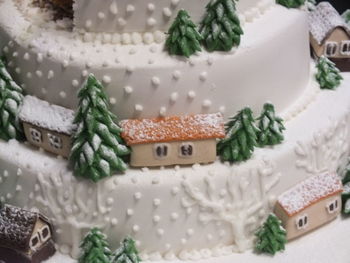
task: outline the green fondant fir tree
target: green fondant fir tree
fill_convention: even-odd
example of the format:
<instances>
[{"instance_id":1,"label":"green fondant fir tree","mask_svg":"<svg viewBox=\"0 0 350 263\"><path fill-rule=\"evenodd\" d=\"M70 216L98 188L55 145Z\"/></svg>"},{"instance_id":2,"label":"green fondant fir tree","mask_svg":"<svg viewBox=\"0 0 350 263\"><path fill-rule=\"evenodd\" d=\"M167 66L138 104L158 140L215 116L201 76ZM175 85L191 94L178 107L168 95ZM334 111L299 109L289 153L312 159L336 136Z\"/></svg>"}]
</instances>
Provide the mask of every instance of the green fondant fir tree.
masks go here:
<instances>
[{"instance_id":1,"label":"green fondant fir tree","mask_svg":"<svg viewBox=\"0 0 350 263\"><path fill-rule=\"evenodd\" d=\"M204 44L207 50L211 52L214 51L230 51L233 46L238 46L240 42L243 31L240 25L240 21L236 13L235 0L211 0L206 7L206 13L201 23L200 31L204 39Z\"/></svg>"},{"instance_id":2,"label":"green fondant fir tree","mask_svg":"<svg viewBox=\"0 0 350 263\"><path fill-rule=\"evenodd\" d=\"M281 222L274 214L270 214L269 216L261 228L257 231L256 236L257 238L255 246L257 252L263 253L267 253L273 255L277 252L285 250L285 243L287 242L286 237L286 230L282 227Z\"/></svg>"},{"instance_id":3,"label":"green fondant fir tree","mask_svg":"<svg viewBox=\"0 0 350 263\"><path fill-rule=\"evenodd\" d=\"M137 263L141 261L141 260L138 255L138 252L136 248L135 243L133 239L129 237L127 237L121 242L121 246L114 252L112 256L111 263Z\"/></svg>"},{"instance_id":4,"label":"green fondant fir tree","mask_svg":"<svg viewBox=\"0 0 350 263\"><path fill-rule=\"evenodd\" d=\"M258 120L258 127L260 130L258 133L258 143L261 148L268 145L272 146L280 143L284 140L283 132L285 128L283 124L283 120L279 117L275 116L275 111L274 107L271 103L267 103L263 105L263 110Z\"/></svg>"},{"instance_id":5,"label":"green fondant fir tree","mask_svg":"<svg viewBox=\"0 0 350 263\"><path fill-rule=\"evenodd\" d=\"M109 246L106 240L106 236L97 228L94 228L90 230L90 231L84 238L80 246L82 252L78 262L81 263L110 263L110 259L111 253Z\"/></svg>"},{"instance_id":6,"label":"green fondant fir tree","mask_svg":"<svg viewBox=\"0 0 350 263\"><path fill-rule=\"evenodd\" d=\"M78 94L80 100L78 110L76 114L74 123L79 127L73 137L73 144L70 159L74 166L74 175L88 178L96 182L105 177L111 176L113 172L120 171L122 172L126 170L127 166L121 158L129 154L129 150L124 144L120 135L122 130L118 125L114 123L115 117L109 110L107 99L104 89L100 82L91 74L88 78L86 83L81 89Z\"/></svg>"},{"instance_id":7,"label":"green fondant fir tree","mask_svg":"<svg viewBox=\"0 0 350 263\"><path fill-rule=\"evenodd\" d=\"M344 19L346 23L350 24L350 9L346 10L342 15L342 16Z\"/></svg>"},{"instance_id":8,"label":"green fondant fir tree","mask_svg":"<svg viewBox=\"0 0 350 263\"><path fill-rule=\"evenodd\" d=\"M7 140L13 139L22 140L24 137L21 125L20 124L18 116L20 107L23 101L23 91L21 87L16 84L8 72L3 61L0 58L0 139Z\"/></svg>"},{"instance_id":9,"label":"green fondant fir tree","mask_svg":"<svg viewBox=\"0 0 350 263\"><path fill-rule=\"evenodd\" d=\"M321 56L317 64L317 68L316 79L320 85L321 89L328 89L333 90L338 87L341 83L342 77L339 70L335 65L334 63L324 56Z\"/></svg>"},{"instance_id":10,"label":"green fondant fir tree","mask_svg":"<svg viewBox=\"0 0 350 263\"><path fill-rule=\"evenodd\" d=\"M257 133L259 130L255 125L253 116L250 108L247 107L242 110L235 116L226 124L226 137L218 143L217 149L220 156L223 161L235 162L244 161L250 158L254 150L254 147L257 146Z\"/></svg>"},{"instance_id":11,"label":"green fondant fir tree","mask_svg":"<svg viewBox=\"0 0 350 263\"><path fill-rule=\"evenodd\" d=\"M188 13L184 10L180 10L169 30L167 39L165 45L166 48L171 55L177 55L182 56L189 57L197 51L201 51L200 41L202 40L202 37L198 31L196 25L192 22L190 17Z\"/></svg>"},{"instance_id":12,"label":"green fondant fir tree","mask_svg":"<svg viewBox=\"0 0 350 263\"><path fill-rule=\"evenodd\" d=\"M306 3L304 2L307 0L277 0L277 3L284 6L288 8L297 8L301 6Z\"/></svg>"},{"instance_id":13,"label":"green fondant fir tree","mask_svg":"<svg viewBox=\"0 0 350 263\"><path fill-rule=\"evenodd\" d=\"M342 181L344 187L342 195L342 202L343 214L346 215L350 215L350 165L348 165L345 176Z\"/></svg>"}]
</instances>

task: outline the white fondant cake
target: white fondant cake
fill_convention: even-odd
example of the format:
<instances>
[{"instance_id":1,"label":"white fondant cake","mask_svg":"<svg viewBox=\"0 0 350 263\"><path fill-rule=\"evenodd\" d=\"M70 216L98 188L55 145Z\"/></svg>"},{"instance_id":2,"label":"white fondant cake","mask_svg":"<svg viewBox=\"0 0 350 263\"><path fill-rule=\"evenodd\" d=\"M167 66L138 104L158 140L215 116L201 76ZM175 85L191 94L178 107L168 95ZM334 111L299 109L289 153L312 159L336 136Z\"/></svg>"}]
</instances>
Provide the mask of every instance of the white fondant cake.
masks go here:
<instances>
[{"instance_id":1,"label":"white fondant cake","mask_svg":"<svg viewBox=\"0 0 350 263\"><path fill-rule=\"evenodd\" d=\"M58 28L56 24L47 22L40 10L36 10L36 16L30 15L21 11L16 0L4 0L2 5L7 11L0 16L2 42L0 46L9 58L12 72L19 83L24 84L28 93L55 104L74 109L77 104L77 93L88 73L94 73L105 85L111 101L113 112L121 119L138 117L149 118L165 115L173 115L191 113L226 112L228 116L247 105L257 112L266 101L271 101L279 112L285 110L305 91L309 78L309 57L308 28L306 14L298 10L288 10L280 6L273 5L254 22L246 23L244 27L245 33L239 48L228 53L208 53L204 51L188 59L177 57L170 57L163 49L163 44L142 45L126 45L104 44L100 41L84 42L72 33Z\"/></svg>"},{"instance_id":2,"label":"white fondant cake","mask_svg":"<svg viewBox=\"0 0 350 263\"><path fill-rule=\"evenodd\" d=\"M79 30L94 32L117 32L121 33L130 32L141 32L139 33L158 31L164 32L169 28L178 11L184 9L190 13L194 22L199 23L202 16L203 11L208 2L200 0L189 0L183 1L177 0L147 1L143 0L129 1L130 0L115 1L111 0L100 2L89 0L77 0L73 6L74 12L74 25ZM260 13L259 8L264 8L272 2L269 0L264 1L258 0L246 0L237 2L237 9L238 13L251 17Z\"/></svg>"},{"instance_id":3,"label":"white fondant cake","mask_svg":"<svg viewBox=\"0 0 350 263\"><path fill-rule=\"evenodd\" d=\"M67 161L13 140L9 142L0 141L0 201L31 209L38 209L51 218L55 226L57 246L60 253L77 259L81 239L90 228L96 226L108 233L111 246L115 248L125 236L130 235L135 239L142 258L146 260L193 260L207 258L209 262L220 262L210 258L244 251L252 247L254 233L272 209L278 195L309 176L327 172L335 172L346 164L350 149L350 74L344 74L344 83L335 91L321 91L314 78L315 68L310 58L307 16L305 11L285 8L267 1L242 0L237 4L244 31L240 46L227 53L202 51L188 59L169 56L164 50L165 33L177 9L184 8L190 10L196 23L204 11L205 1L162 1L158 4L148 1L105 1L97 7L95 1L77 0L73 8L76 15L74 21L53 21L51 12L40 9L27 0L0 0L0 47L7 60L7 65L15 80L22 85L28 94L74 110L78 101L76 93L89 73L94 73L106 86L113 112L121 119L221 112L228 118L248 104L257 115L265 102L272 101L278 112L286 121L285 141L276 147L257 149L249 161L233 165L219 160L211 164L180 167L128 169L125 174L111 177L95 183L74 177Z\"/></svg>"}]
</instances>

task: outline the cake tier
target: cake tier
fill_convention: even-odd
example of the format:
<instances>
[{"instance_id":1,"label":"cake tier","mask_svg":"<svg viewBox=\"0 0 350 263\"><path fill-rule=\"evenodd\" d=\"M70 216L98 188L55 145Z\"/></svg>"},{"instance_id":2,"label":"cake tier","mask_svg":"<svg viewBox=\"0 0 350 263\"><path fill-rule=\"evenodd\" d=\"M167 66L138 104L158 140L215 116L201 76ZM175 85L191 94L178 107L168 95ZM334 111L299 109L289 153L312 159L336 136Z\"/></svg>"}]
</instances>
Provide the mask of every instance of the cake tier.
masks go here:
<instances>
[{"instance_id":1,"label":"cake tier","mask_svg":"<svg viewBox=\"0 0 350 263\"><path fill-rule=\"evenodd\" d=\"M0 12L0 46L6 55L11 72L18 83L22 83L28 94L36 96L49 102L70 108L75 108L77 103L77 91L90 71L105 84L112 106L112 110L119 118L154 117L161 115L191 114L221 111L231 115L248 104L255 111L260 111L264 102L271 101L280 113L295 101L303 92L308 84L309 66L308 26L305 12L297 10L290 10L276 5L270 8L263 16L251 23L246 23L244 27L245 32L240 47L229 53L208 53L204 51L188 59L180 57L170 57L163 49L163 44L141 45L125 45L103 44L99 41L83 42L76 34L58 28L58 24L46 21L40 13L34 16L28 15L29 11L23 13L13 0L2 0Z\"/></svg>"},{"instance_id":2,"label":"cake tier","mask_svg":"<svg viewBox=\"0 0 350 263\"><path fill-rule=\"evenodd\" d=\"M312 263L347 262L349 255L349 247L348 247L350 227L350 221L339 219L318 230L311 233L306 237L294 241L287 244L286 250L281 253L276 254L274 257L267 255L255 254L251 252L233 254L226 256L204 259L196 261L196 263L228 263L237 262L260 263L288 263L303 262ZM77 263L77 261L70 258L59 253L44 263ZM166 260L160 260L153 263L170 263ZM172 261L175 263L184 263L184 261Z\"/></svg>"},{"instance_id":3,"label":"cake tier","mask_svg":"<svg viewBox=\"0 0 350 263\"><path fill-rule=\"evenodd\" d=\"M75 0L74 8L74 24L77 29L81 29L85 31L96 32L140 32L167 31L173 21L179 10L184 9L191 15L192 19L195 23L199 23L205 11L205 7L209 2L209 0L159 0L155 1L143 0L117 0L119 1L111 0L98 1L90 0ZM263 8L269 0L242 0L237 2L237 13L251 17L258 8Z\"/></svg>"},{"instance_id":4,"label":"cake tier","mask_svg":"<svg viewBox=\"0 0 350 263\"><path fill-rule=\"evenodd\" d=\"M349 119L350 97L350 75L346 74L344 84L336 91L322 91L316 94L315 86L311 87L314 100L307 93L288 112L294 112L295 117L286 123L285 142L273 148L256 149L252 159L244 163L231 165L217 161L209 165L195 165L191 167L180 167L156 169L129 169L125 175L114 176L95 184L75 178L67 167L67 162L12 140L10 143L0 142L0 200L23 207L39 209L53 220L56 230L57 243L61 252L77 256L79 252L78 245L84 233L94 226L101 227L108 235L114 249L126 235L130 235L135 239L144 259L174 259L178 257L185 260L222 255L250 248L254 231L262 222L270 211L277 195L309 176L327 172L333 172L346 163L350 147Z\"/></svg>"}]
</instances>

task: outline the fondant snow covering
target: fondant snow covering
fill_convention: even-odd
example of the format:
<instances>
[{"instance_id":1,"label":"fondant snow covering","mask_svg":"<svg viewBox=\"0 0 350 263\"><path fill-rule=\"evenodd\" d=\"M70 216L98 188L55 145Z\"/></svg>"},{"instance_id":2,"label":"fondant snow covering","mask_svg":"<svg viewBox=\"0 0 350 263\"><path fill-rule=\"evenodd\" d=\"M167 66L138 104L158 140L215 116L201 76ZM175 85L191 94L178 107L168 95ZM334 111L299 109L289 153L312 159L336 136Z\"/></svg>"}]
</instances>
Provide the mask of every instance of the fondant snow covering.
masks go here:
<instances>
[{"instance_id":1,"label":"fondant snow covering","mask_svg":"<svg viewBox=\"0 0 350 263\"><path fill-rule=\"evenodd\" d=\"M4 206L4 208L0 209L0 246L2 245L8 247L21 250L26 250L29 243L29 239L33 231L38 215L37 213L32 212L8 205Z\"/></svg>"},{"instance_id":2,"label":"fondant snow covering","mask_svg":"<svg viewBox=\"0 0 350 263\"><path fill-rule=\"evenodd\" d=\"M39 127L65 134L70 135L72 134L76 127L73 123L74 117L74 111L56 105L52 105L45 101L39 99L35 97L29 95L24 97L23 105L20 112L19 117L22 121L30 123Z\"/></svg>"},{"instance_id":3,"label":"fondant snow covering","mask_svg":"<svg viewBox=\"0 0 350 263\"><path fill-rule=\"evenodd\" d=\"M224 123L223 117L221 113L217 113L213 114L203 114L179 116L174 116L162 118L146 119L139 120L135 119L125 120L119 122L123 129L123 133L122 135L128 145L146 143L162 142L173 141L194 140L218 138L222 138L225 136Z\"/></svg>"},{"instance_id":4,"label":"fondant snow covering","mask_svg":"<svg viewBox=\"0 0 350 263\"><path fill-rule=\"evenodd\" d=\"M342 184L339 177L336 173L332 174L324 173L326 174L317 175L309 178L287 191L278 198L278 203L282 206L289 216L291 216L297 213L311 205L322 199L342 191Z\"/></svg>"}]
</instances>

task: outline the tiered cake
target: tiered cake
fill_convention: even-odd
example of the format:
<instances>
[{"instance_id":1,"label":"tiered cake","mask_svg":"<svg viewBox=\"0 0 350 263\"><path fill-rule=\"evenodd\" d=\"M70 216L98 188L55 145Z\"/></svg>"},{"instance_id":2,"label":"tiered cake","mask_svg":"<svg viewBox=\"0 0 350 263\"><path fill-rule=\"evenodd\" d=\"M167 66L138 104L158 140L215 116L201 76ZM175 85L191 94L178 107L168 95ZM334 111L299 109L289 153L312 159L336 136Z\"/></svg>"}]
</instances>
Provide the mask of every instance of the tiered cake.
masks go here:
<instances>
[{"instance_id":1,"label":"tiered cake","mask_svg":"<svg viewBox=\"0 0 350 263\"><path fill-rule=\"evenodd\" d=\"M213 257L247 250L252 247L254 233L272 210L279 195L310 176L336 171L346 163L350 148L349 117L350 99L349 76L344 74L344 84L335 91L321 91L314 77L315 68L310 56L307 11L297 9L288 9L269 0L240 0L236 6L244 33L240 45L229 52L198 52L189 58L169 55L164 48L166 33L180 8L189 12L194 23L199 23L209 1L197 0L120 0L75 0L72 7L73 18L54 19L55 13L46 2L40 4L29 0L0 0L0 48L6 59L8 68L16 82L21 85L27 94L72 110L76 109L78 101L77 93L89 74L93 73L106 88L112 112L122 119L152 118L178 115L222 113L226 120L248 104L257 116L265 102L273 103L278 113L286 122L285 142L277 146L257 149L249 161L234 164L217 160L213 163L150 168L130 168L125 172L95 183L74 177L67 161L25 144L12 140L8 142L0 141L0 201L30 209L38 209L53 221L58 252L77 258L80 252L79 245L85 233L93 227L99 227L108 233L110 245L114 248L127 236L133 237L143 259L158 260L187 260Z\"/></svg>"}]
</instances>

